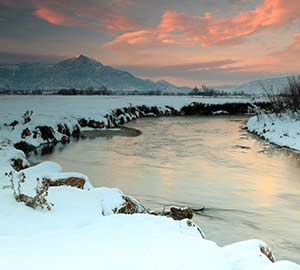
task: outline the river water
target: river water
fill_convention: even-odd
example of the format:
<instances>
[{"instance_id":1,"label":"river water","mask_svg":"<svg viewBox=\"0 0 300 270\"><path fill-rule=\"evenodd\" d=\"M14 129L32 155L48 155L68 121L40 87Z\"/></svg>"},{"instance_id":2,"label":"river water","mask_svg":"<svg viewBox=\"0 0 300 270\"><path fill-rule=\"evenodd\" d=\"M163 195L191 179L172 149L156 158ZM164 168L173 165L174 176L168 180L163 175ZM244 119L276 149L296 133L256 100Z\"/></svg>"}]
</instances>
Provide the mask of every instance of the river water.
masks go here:
<instances>
[{"instance_id":1,"label":"river water","mask_svg":"<svg viewBox=\"0 0 300 270\"><path fill-rule=\"evenodd\" d=\"M274 250L279 259L289 259L299 263L300 245L300 155L273 146L252 136L241 128L246 118L238 117L166 117L155 119L142 119L128 123L128 127L136 128L142 131L141 136L108 136L82 140L63 147L58 145L51 154L31 156L30 160L34 162L48 160L57 162L63 166L64 170L80 172L89 176L94 186L116 187L142 201L145 206L160 210L167 205L189 206L196 208L207 208L195 216L194 220L204 231L207 237L221 245L228 244L237 241L255 238L265 240Z\"/></svg>"}]
</instances>

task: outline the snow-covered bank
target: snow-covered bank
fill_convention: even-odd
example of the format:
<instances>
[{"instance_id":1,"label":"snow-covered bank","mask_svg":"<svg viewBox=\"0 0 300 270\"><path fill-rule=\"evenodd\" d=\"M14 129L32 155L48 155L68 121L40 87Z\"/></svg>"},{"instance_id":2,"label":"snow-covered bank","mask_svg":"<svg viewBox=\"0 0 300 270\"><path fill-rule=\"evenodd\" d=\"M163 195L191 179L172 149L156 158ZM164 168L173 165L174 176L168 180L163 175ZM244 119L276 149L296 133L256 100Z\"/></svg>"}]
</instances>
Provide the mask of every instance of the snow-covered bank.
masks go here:
<instances>
[{"instance_id":1,"label":"snow-covered bank","mask_svg":"<svg viewBox=\"0 0 300 270\"><path fill-rule=\"evenodd\" d=\"M207 115L228 114L245 114L251 111L252 104L249 99L231 99L227 98L217 99L201 98L197 97L157 96L152 97L141 96L135 97L131 96L121 97L117 96L107 97L86 97L28 96L5 96L0 98L0 111L1 115L0 124L0 142L9 142L17 148L27 152L33 150L38 146L44 143L55 143L60 140L64 143L68 143L72 135L80 135L81 130L99 129L116 127L129 121L137 118L151 116L178 115ZM33 112L29 121L24 121L21 116L26 111ZM259 101L258 105L263 107L268 106L268 104Z\"/></svg>"},{"instance_id":2,"label":"snow-covered bank","mask_svg":"<svg viewBox=\"0 0 300 270\"><path fill-rule=\"evenodd\" d=\"M289 114L284 114L280 117L273 114L262 114L260 115L251 117L246 124L246 128L251 132L266 140L279 146L286 147L290 148L294 150L300 151L300 120L293 119Z\"/></svg>"},{"instance_id":3,"label":"snow-covered bank","mask_svg":"<svg viewBox=\"0 0 300 270\"><path fill-rule=\"evenodd\" d=\"M0 135L2 141L0 153L0 263L1 269L72 269L185 269L189 267L210 270L248 270L300 269L300 267L289 262L274 262L272 254L266 244L258 240L253 240L237 243L224 247L203 238L196 225L186 219L177 222L170 218L140 213L142 209L136 209L138 213L133 215L116 214L126 201L126 196L119 189L99 188L93 188L86 176L72 172L63 172L58 163L46 162L30 167L23 152L16 149L11 145L21 139L35 145L45 142L42 130L36 127L47 126L53 129L51 140L58 140L67 134L66 125L71 133L82 117L99 121L103 120L97 113L98 108L102 113L112 113L96 107L92 117L84 112L77 111L76 115L70 115L71 111L65 111L61 108L57 107L61 112L51 114L52 105L44 104L45 108L38 113L34 113L30 122L24 124L17 113L5 123L18 119L19 123L15 126L5 125L1 126ZM12 171L14 185L18 188L18 180L24 175L25 181L21 186L21 192L31 197L36 193L37 178L48 179L53 183L60 183L49 187L47 201L53 205L51 210L37 208L33 209L15 200L11 186L12 180L4 173ZM171 109L165 106L168 102L164 99L152 104L154 113L158 108L159 113L169 113ZM83 185L70 186L70 178L84 180ZM29 130L32 135L21 138L25 127ZM125 119L132 117L133 113L123 111ZM59 127L63 133L58 131L58 124L66 124L65 128ZM72 106L66 105L66 110L71 109ZM72 104L74 112L77 104ZM17 167L14 160L18 160ZM135 104L128 105L132 108Z\"/></svg>"},{"instance_id":4,"label":"snow-covered bank","mask_svg":"<svg viewBox=\"0 0 300 270\"><path fill-rule=\"evenodd\" d=\"M87 185L82 189L66 186L50 187L47 200L53 204L51 211L44 209L33 209L15 201L12 191L9 187L9 181L2 174L8 170L14 169L7 163L6 167L1 167L0 212L1 219L0 228L0 263L1 269L42 269L46 270L61 269L126 269L185 269L189 267L199 267L209 270L243 270L300 269L300 267L290 262L279 262L273 263L274 259L272 254L266 244L258 240L252 240L221 247L211 241L203 239L196 225L186 219L178 221L166 217L143 214L126 215L122 214L115 214L117 209L124 203L124 195L118 189L102 188L92 188L89 183L88 178L85 177ZM25 173L26 181L22 186L22 192L31 195L36 184L36 177L45 177L56 178L65 176L58 164L51 162L46 162L23 170L18 173L14 171L16 179L20 173ZM22 157L18 154L14 158ZM73 173L67 175L79 175Z\"/></svg>"}]
</instances>

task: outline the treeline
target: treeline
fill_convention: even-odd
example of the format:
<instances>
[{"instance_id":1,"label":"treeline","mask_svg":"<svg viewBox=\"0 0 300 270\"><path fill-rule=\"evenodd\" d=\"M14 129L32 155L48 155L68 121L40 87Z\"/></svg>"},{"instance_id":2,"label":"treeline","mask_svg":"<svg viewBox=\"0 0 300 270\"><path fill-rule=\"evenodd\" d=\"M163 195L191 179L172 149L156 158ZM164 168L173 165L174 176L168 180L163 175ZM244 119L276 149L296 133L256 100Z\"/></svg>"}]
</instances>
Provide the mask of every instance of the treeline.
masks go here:
<instances>
[{"instance_id":1,"label":"treeline","mask_svg":"<svg viewBox=\"0 0 300 270\"><path fill-rule=\"evenodd\" d=\"M228 93L230 92L215 90L217 89L206 87L208 86L203 85L200 89L196 87L194 87L192 91L188 93L188 95L195 96L206 96L210 97L217 96L229 96L227 95L234 96L252 96L249 94L247 94L243 91L235 91Z\"/></svg>"},{"instance_id":2,"label":"treeline","mask_svg":"<svg viewBox=\"0 0 300 270\"><path fill-rule=\"evenodd\" d=\"M135 90L127 91L129 90L119 91L114 91L110 90L104 86L100 88L96 89L90 87L86 89L66 88L61 89L57 90L43 90L39 89L35 90L16 90L0 89L0 95L52 95L75 96L81 96L104 95L137 95L159 96L163 95L168 96L202 96L206 97L225 96L251 96L246 94L242 91L240 92L236 91L232 92L220 91L203 85L200 89L195 86L192 91L188 92L180 92L176 93L172 92L167 92L159 89L155 90L143 91Z\"/></svg>"},{"instance_id":3,"label":"treeline","mask_svg":"<svg viewBox=\"0 0 300 270\"><path fill-rule=\"evenodd\" d=\"M52 93L54 95L112 95L114 94L113 91L109 90L105 87L104 86L100 89L95 90L92 87L84 90L79 90L74 88L70 89L61 89Z\"/></svg>"}]
</instances>

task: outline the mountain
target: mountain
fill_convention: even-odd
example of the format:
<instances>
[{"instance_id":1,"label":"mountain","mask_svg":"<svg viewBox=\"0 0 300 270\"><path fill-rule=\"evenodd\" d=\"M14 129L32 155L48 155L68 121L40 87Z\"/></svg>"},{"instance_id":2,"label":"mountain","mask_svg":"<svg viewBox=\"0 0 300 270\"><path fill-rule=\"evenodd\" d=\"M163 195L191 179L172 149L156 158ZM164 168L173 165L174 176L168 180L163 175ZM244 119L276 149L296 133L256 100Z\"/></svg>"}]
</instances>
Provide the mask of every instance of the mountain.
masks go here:
<instances>
[{"instance_id":1,"label":"mountain","mask_svg":"<svg viewBox=\"0 0 300 270\"><path fill-rule=\"evenodd\" d=\"M274 93L279 93L283 90L289 85L289 81L287 76L285 77L278 77L266 79L258 80L251 81L244 84L238 85L229 85L214 87L216 89L220 91L233 92L242 92L242 91L247 94L264 94L265 92L264 88L268 89L266 90L273 88Z\"/></svg>"},{"instance_id":2,"label":"mountain","mask_svg":"<svg viewBox=\"0 0 300 270\"><path fill-rule=\"evenodd\" d=\"M154 82L150 80L146 80L140 79L129 73L109 66L106 66L99 62L80 54L79 57L68 59L55 64L24 63L11 65L3 64L0 65L0 87L9 89L28 90L42 89L45 90L53 90L67 88L85 89L92 87L96 89L104 86L113 91L153 91L160 90L163 92L172 92L176 93L183 92L189 92L191 88L179 87L165 81Z\"/></svg>"}]
</instances>

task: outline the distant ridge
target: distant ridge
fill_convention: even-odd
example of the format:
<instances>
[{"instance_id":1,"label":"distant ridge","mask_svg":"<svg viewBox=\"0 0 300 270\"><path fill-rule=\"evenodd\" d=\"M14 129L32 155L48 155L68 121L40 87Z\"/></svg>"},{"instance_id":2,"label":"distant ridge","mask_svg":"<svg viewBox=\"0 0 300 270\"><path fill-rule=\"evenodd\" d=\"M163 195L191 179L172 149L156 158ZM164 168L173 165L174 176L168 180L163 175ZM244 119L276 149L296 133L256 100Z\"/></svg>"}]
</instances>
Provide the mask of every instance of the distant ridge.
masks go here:
<instances>
[{"instance_id":1,"label":"distant ridge","mask_svg":"<svg viewBox=\"0 0 300 270\"><path fill-rule=\"evenodd\" d=\"M104 86L113 91L140 91L140 92L160 90L163 94L164 92L183 93L188 93L191 89L187 87L178 87L165 81L156 82L149 80L144 80L136 77L128 72L106 66L99 62L81 54L80 56L72 58L53 64L28 63L12 64L0 64L0 88L19 90L33 90L37 89L48 90L55 90L65 88L85 89L92 87L96 89Z\"/></svg>"},{"instance_id":2,"label":"distant ridge","mask_svg":"<svg viewBox=\"0 0 300 270\"><path fill-rule=\"evenodd\" d=\"M215 87L217 90L222 91L222 90L226 92L242 92L242 91L247 94L265 94L264 87L268 88L272 87L275 93L280 93L283 89L289 85L288 76L283 76L285 77L279 77L264 79L251 81L244 84L238 85L228 85ZM299 77L299 75L294 75L295 77Z\"/></svg>"},{"instance_id":3,"label":"distant ridge","mask_svg":"<svg viewBox=\"0 0 300 270\"><path fill-rule=\"evenodd\" d=\"M96 89L100 88L104 86L112 91L119 92L129 92L136 91L140 92L159 91L162 93L172 93L176 94L181 93L187 94L193 89L188 87L180 87L163 80L156 82L149 80L144 80L137 77L126 71L120 70L103 64L95 60L84 55L80 55L76 57L61 61L55 64L28 63L12 64L0 64L0 88L16 90L34 90L39 89L47 91L70 88L81 89L86 89L92 87ZM230 93L237 92L243 92L247 94L264 94L263 85L268 87L272 85L275 92L279 92L288 85L288 81L287 76L281 77L251 81L247 83L239 85L228 85L213 87L214 89Z\"/></svg>"}]
</instances>

